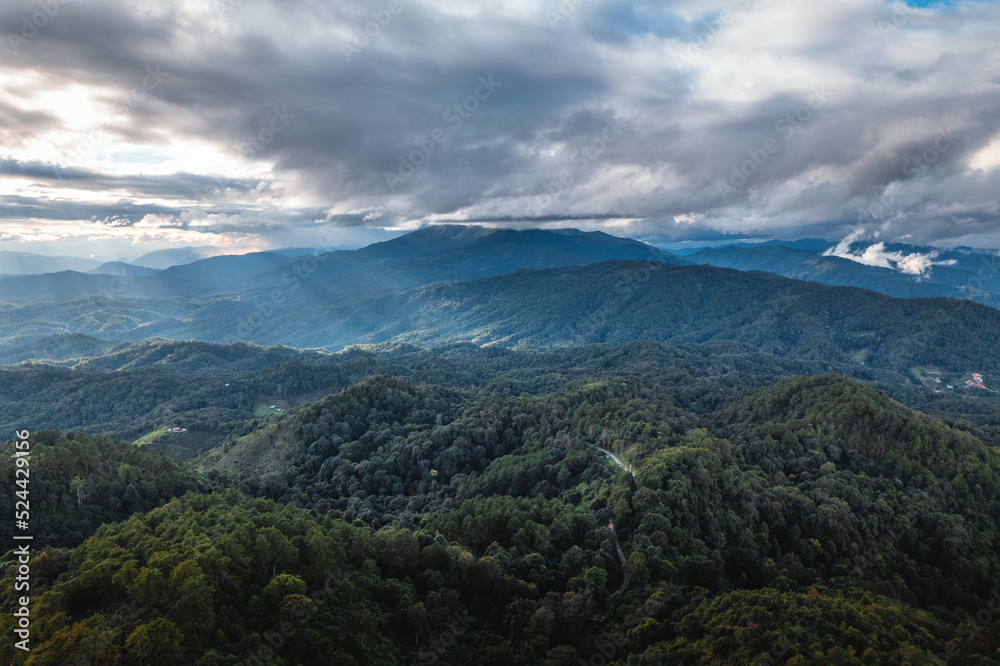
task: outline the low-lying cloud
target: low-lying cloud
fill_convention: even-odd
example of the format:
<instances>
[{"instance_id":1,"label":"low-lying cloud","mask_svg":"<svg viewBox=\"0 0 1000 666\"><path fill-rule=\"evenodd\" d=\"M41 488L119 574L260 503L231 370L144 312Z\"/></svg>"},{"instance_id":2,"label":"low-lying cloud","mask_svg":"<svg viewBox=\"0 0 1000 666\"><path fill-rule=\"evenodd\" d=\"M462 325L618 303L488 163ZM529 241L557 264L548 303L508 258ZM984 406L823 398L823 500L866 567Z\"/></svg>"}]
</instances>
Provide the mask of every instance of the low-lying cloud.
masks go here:
<instances>
[{"instance_id":1,"label":"low-lying cloud","mask_svg":"<svg viewBox=\"0 0 1000 666\"><path fill-rule=\"evenodd\" d=\"M956 260L935 260L940 253L935 250L924 253L917 252L907 253L899 251L887 251L885 242L878 242L858 250L852 249L855 243L861 239L864 234L864 230L858 230L843 239L835 246L825 251L822 256L833 256L846 259L869 266L892 269L908 275L923 276L934 266L946 266L955 264Z\"/></svg>"}]
</instances>

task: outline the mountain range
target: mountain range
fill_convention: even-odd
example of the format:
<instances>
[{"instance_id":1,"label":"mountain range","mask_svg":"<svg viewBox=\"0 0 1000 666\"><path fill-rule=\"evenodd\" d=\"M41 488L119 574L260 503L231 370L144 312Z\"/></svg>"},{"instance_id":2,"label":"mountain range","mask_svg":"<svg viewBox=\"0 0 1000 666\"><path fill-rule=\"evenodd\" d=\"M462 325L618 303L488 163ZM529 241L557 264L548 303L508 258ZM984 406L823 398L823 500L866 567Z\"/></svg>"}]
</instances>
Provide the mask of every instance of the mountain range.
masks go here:
<instances>
[{"instance_id":1,"label":"mountain range","mask_svg":"<svg viewBox=\"0 0 1000 666\"><path fill-rule=\"evenodd\" d=\"M67 256L48 256L25 252L5 251L0 251L0 276L27 275L34 275L61 271L72 270L83 272L94 269L101 265L101 261L86 258Z\"/></svg>"},{"instance_id":2,"label":"mountain range","mask_svg":"<svg viewBox=\"0 0 1000 666\"><path fill-rule=\"evenodd\" d=\"M947 297L971 300L995 307L1000 306L1000 260L995 253L964 248L945 250L901 244L873 245L857 242L840 246L821 239L779 240L680 250L676 255L636 241L597 232L582 232L570 229L518 231L477 226L437 225L356 250L291 248L245 254L212 256L213 248L181 248L151 252L131 262L113 261L104 263L72 257L45 257L23 253L0 252L0 276L63 274L39 280L12 281L0 279L0 295L6 292L29 298L55 293L66 295L111 293L144 296L152 294L216 294L297 282L308 276L313 289L326 293L394 288L412 288L438 282L454 282L501 275L522 269L538 269L590 264L610 259L648 259L665 263L709 265L746 271L764 271L795 279L862 288L901 298ZM72 271L128 279L82 278Z\"/></svg>"},{"instance_id":3,"label":"mountain range","mask_svg":"<svg viewBox=\"0 0 1000 666\"><path fill-rule=\"evenodd\" d=\"M634 241L578 231L503 231L472 227L434 227L355 251L319 253L297 250L214 257L160 269L106 265L115 275L65 271L0 279L0 438L30 438L34 616L32 660L41 663L504 664L631 663L766 663L782 640L787 663L941 663L934 655L962 654L954 663L997 663L1000 641L994 631L965 631L1000 582L997 516L1000 509L1000 423L996 395L1000 310L948 293L942 269L969 272L969 264L927 265L919 278L830 255L813 242L716 249L680 257ZM781 276L779 271L898 290L911 298ZM2 455L0 477L14 488L17 456ZM465 623L462 641L437 639L455 617ZM0 512L14 513L17 493L0 494ZM12 586L0 587L0 607L13 607ZM740 262L744 270L708 265L706 260ZM2 613L0 631L13 632L12 613ZM9 641L0 644L4 663L16 658Z\"/></svg>"},{"instance_id":4,"label":"mountain range","mask_svg":"<svg viewBox=\"0 0 1000 666\"><path fill-rule=\"evenodd\" d=\"M991 371L998 365L993 349L1000 336L1000 312L976 303L939 298L956 292L939 283L913 281L894 270L866 266L838 257L824 257L816 250L772 245L705 250L682 258L635 241L596 232L491 229L482 227L435 226L354 251L292 256L272 252L210 258L144 275L108 276L70 272L0 279L1 352L6 358L58 357L66 335L81 334L105 341L133 341L153 336L222 343L244 341L337 351L351 345L399 342L430 346L460 342L528 349L544 349L594 343L621 344L634 340L750 346L798 359L862 363L881 368L942 367L952 372ZM898 299L868 290L818 284L818 275L827 281L878 287L899 295L933 297ZM955 266L933 268L935 275L949 268L951 276L970 269L957 261ZM740 271L697 264L734 263ZM784 271L801 279L779 277Z\"/></svg>"},{"instance_id":5,"label":"mountain range","mask_svg":"<svg viewBox=\"0 0 1000 666\"><path fill-rule=\"evenodd\" d=\"M149 252L131 261L120 260L109 261L71 256L52 256L26 252L0 251L0 276L39 275L64 271L73 271L107 275L148 275L162 269L194 262L218 254L216 248L206 247L185 247L160 250Z\"/></svg>"}]
</instances>

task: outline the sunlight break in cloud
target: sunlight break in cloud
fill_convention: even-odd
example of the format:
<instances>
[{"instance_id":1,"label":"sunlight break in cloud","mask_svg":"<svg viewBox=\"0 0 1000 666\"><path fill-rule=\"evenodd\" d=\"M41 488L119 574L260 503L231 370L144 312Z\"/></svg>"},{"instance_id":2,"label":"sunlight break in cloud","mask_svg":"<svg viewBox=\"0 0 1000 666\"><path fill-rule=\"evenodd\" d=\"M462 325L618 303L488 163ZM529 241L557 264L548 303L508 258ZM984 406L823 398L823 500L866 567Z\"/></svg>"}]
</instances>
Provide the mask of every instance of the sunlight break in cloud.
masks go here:
<instances>
[{"instance_id":1,"label":"sunlight break in cloud","mask_svg":"<svg viewBox=\"0 0 1000 666\"><path fill-rule=\"evenodd\" d=\"M342 47L385 11L384 0L342 3L271 0L215 3L104 0L66 3L36 35L0 56L0 162L0 234L17 224L62 227L78 220L121 218L137 223L149 214L177 220L193 214L221 223L199 228L242 242L246 233L272 248L357 226L385 231L460 219L503 225L611 226L610 220L632 220L648 240L668 242L721 236L844 237L891 184L913 178L907 160L930 149L939 127L954 127L955 144L919 174L920 184L893 204L894 222L880 238L944 247L966 237L1000 248L997 216L1000 67L1000 4L992 2L921 3L919 10L880 0L796 4L787 0L680 0L674 3L474 1L409 0L348 60ZM780 146L731 197L719 197L715 185L778 138ZM25 17L38 11L37 0L0 2L0 35L19 34ZM420 167L391 191L383 175L416 153ZM815 89L829 90L829 101L807 119L789 123ZM873 251L870 260L918 272L924 264ZM487 100L475 98L480 79L503 82ZM608 122L621 130L611 142L601 140Z\"/></svg>"}]
</instances>

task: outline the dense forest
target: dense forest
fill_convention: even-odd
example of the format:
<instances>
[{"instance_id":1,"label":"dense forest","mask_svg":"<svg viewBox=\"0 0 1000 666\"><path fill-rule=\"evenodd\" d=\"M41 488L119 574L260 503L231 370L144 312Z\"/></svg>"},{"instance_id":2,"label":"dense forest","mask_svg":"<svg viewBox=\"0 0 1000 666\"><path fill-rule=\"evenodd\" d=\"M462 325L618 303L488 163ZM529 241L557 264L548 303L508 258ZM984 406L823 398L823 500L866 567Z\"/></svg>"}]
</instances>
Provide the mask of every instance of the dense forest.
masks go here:
<instances>
[{"instance_id":1,"label":"dense forest","mask_svg":"<svg viewBox=\"0 0 1000 666\"><path fill-rule=\"evenodd\" d=\"M384 374L461 389L480 389L503 395L546 393L574 380L615 375L633 377L668 387L675 403L698 410L708 409L742 389L757 388L790 376L831 372L869 382L909 405L973 430L988 442L1000 423L994 392L963 386L960 372L951 373L957 386L944 392L906 372L847 362L790 358L747 345L708 343L680 345L639 341L621 346L596 345L539 352L518 351L460 343L427 350L404 344L386 344L352 348L338 354L242 344L225 345L159 340L122 344L98 357L72 355L90 346L90 339L52 340L49 345L69 345L72 350L63 361L28 361L0 368L0 438L12 437L15 429L88 429L131 441L163 427L182 427L206 437L174 438L179 444L158 440L152 444L178 458L190 458L208 444L217 444L275 402L282 408L297 407L367 377Z\"/></svg>"},{"instance_id":2,"label":"dense forest","mask_svg":"<svg viewBox=\"0 0 1000 666\"><path fill-rule=\"evenodd\" d=\"M393 346L328 355L279 349L154 342L59 366L28 364L4 372L61 376L55 387L86 381L149 385L150 428L172 423L218 430L218 442L171 461L154 449L80 431L35 433L32 463L38 540L32 564L33 650L25 660L5 641L0 660L28 664L633 664L994 664L1000 657L1000 460L996 398L966 390L946 399L911 381L895 393L924 407L918 413L877 388L894 377L866 367L867 381L827 373L825 365L720 349L639 343L533 354L460 345L429 351ZM4 635L9 635L14 594L8 552L0 597ZM218 382L239 387L245 402L202 404ZM281 385L285 411L253 415L258 398L276 399ZM47 395L42 379L20 399ZM103 423L126 423L133 415L108 413ZM13 484L13 465L5 455L1 473ZM186 374L194 391L171 383Z\"/></svg>"},{"instance_id":3,"label":"dense forest","mask_svg":"<svg viewBox=\"0 0 1000 666\"><path fill-rule=\"evenodd\" d=\"M161 505L170 499L201 487L197 477L150 449L123 445L106 435L90 435L84 431L64 433L43 431L32 436L31 467L42 473L30 478L30 493L33 510L33 540L35 545L78 545L104 523L122 520L137 512L143 512ZM10 455L0 458L0 472L7 488L15 488L15 459ZM5 494L0 497L0 511L9 516L14 516L15 494Z\"/></svg>"},{"instance_id":4,"label":"dense forest","mask_svg":"<svg viewBox=\"0 0 1000 666\"><path fill-rule=\"evenodd\" d=\"M966 301L893 299L875 293L702 266L630 241L592 234L496 234L473 228L409 235L325 262L267 254L217 258L126 280L65 274L2 281L5 317L0 331L0 440L31 430L32 651L0 643L4 663L71 665L539 664L994 664L1000 661L1000 408L995 387L1000 319L994 310ZM0 632L13 632L15 554L2 557ZM239 338L317 348L152 339L152 334L217 341ZM4 454L0 466L5 487L15 488L16 461ZM3 515L13 515L17 495L0 497Z\"/></svg>"}]
</instances>

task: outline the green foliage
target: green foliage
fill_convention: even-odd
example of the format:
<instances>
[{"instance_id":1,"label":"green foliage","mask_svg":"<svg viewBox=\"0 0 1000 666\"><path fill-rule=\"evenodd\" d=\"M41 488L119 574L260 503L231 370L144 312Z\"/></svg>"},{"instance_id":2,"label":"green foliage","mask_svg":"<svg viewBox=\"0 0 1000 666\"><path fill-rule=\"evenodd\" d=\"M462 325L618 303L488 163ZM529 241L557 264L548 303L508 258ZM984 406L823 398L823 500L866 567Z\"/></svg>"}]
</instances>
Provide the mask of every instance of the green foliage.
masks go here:
<instances>
[{"instance_id":1,"label":"green foliage","mask_svg":"<svg viewBox=\"0 0 1000 666\"><path fill-rule=\"evenodd\" d=\"M135 512L147 511L182 493L205 485L197 476L168 460L159 453L117 442L105 435L91 435L85 432L65 433L45 431L31 434L31 455L29 489L34 544L39 547L47 544L76 546L103 523L120 521ZM11 444L4 444L0 462L0 479L6 488L15 488L16 469ZM16 498L13 493L2 493L0 497L0 513L12 517Z\"/></svg>"},{"instance_id":2,"label":"green foliage","mask_svg":"<svg viewBox=\"0 0 1000 666\"><path fill-rule=\"evenodd\" d=\"M182 642L183 638L181 634L173 623L163 618L157 618L150 622L139 626L129 635L125 642L125 648L129 656L140 664L176 664L182 657L183 653Z\"/></svg>"},{"instance_id":3,"label":"green foliage","mask_svg":"<svg viewBox=\"0 0 1000 666\"><path fill-rule=\"evenodd\" d=\"M105 653L122 655L103 664L163 664L194 663L209 651L244 658L268 649L265 636L288 645L273 650L279 663L389 663L399 651L387 638L399 634L393 623L398 605L394 600L407 589L380 577L370 558L373 554L366 528L354 528L332 519L318 519L301 510L232 494L208 496L189 494L147 514L102 528L74 552L63 574L33 601L39 620L33 634L36 655L59 654L65 665L92 650L89 640L70 641L65 636L88 631L74 617L104 617Z\"/></svg>"},{"instance_id":4,"label":"green foliage","mask_svg":"<svg viewBox=\"0 0 1000 666\"><path fill-rule=\"evenodd\" d=\"M15 430L84 429L133 440L156 432L149 445L183 461L228 437L248 434L267 419L252 421L255 408L278 403L284 409L301 406L370 377L387 374L422 383L508 396L547 393L598 378L632 377L661 386L675 405L699 413L719 408L735 391L761 387L794 374L810 375L832 371L871 382L906 404L958 421L984 439L1000 426L1000 413L992 396L977 389L935 393L898 368L876 368L850 360L798 358L796 354L772 352L757 346L707 342L682 346L637 341L620 347L595 346L530 353L460 343L428 352L406 345L386 345L370 350L352 349L335 355L243 344L225 345L155 340L129 345L111 355L72 361L72 368L33 363L0 368L0 438L12 436ZM168 427L186 428L183 434L166 433Z\"/></svg>"},{"instance_id":5,"label":"green foliage","mask_svg":"<svg viewBox=\"0 0 1000 666\"><path fill-rule=\"evenodd\" d=\"M1000 336L1000 312L974 302L945 299L896 299L873 292L705 266L674 265L641 255L615 260L475 279L483 272L460 271L457 281L415 281L426 286L408 290L358 291L380 283L378 274L328 283L314 277L308 289L289 289L273 302L274 287L266 276L215 274L195 289L186 282L158 285L157 294L97 296L106 285L93 275L95 284L49 284L47 291L29 283L6 297L4 321L0 322L0 340L12 345L36 340L46 333L81 332L118 339L132 337L139 328L147 335L218 342L232 339L234 322L253 322L244 333L254 342L340 350L350 345L398 342L435 346L463 341L535 350L591 344L625 344L638 340L683 344L713 342L751 348L800 361L857 366L856 352L868 349L867 366L902 374L915 365L935 365L957 372L997 372L995 342ZM167 296L179 283L188 287L183 299ZM136 288L159 280L153 277L136 281ZM425 262L417 271L424 274L436 262ZM263 317L259 302L268 302L269 314ZM3 280L10 289L24 279ZM280 280L280 274L270 273L270 280Z\"/></svg>"},{"instance_id":6,"label":"green foliage","mask_svg":"<svg viewBox=\"0 0 1000 666\"><path fill-rule=\"evenodd\" d=\"M384 351L405 377L377 373L272 419L244 422L232 437L197 460L198 470L229 490L211 495L186 493L208 486L155 453L84 433L35 435L32 466L42 470L39 524L55 548L34 551L32 664L102 663L281 664L556 664L600 657L615 664L700 663L891 664L928 663L950 651L952 663L991 664L1000 646L992 621L969 627L967 618L983 617L1000 582L1000 455L972 433L907 408L872 387L834 374L795 378L760 387L762 375L727 367L721 358L700 362L683 351L653 344L613 350L574 350L535 357L459 346L442 351L434 363L413 350ZM0 585L0 630L9 634L14 593L8 575ZM56 539L71 525L89 538L80 545ZM599 450L611 451L634 470L634 477ZM351 352L346 360L363 366L370 352ZM418 380L417 375L449 379L444 385ZM14 658L4 645L0 660Z\"/></svg>"},{"instance_id":7,"label":"green foliage","mask_svg":"<svg viewBox=\"0 0 1000 666\"><path fill-rule=\"evenodd\" d=\"M820 590L814 587L803 593L783 592L770 588L737 591L716 595L695 588L688 599L678 600L678 608L671 613L672 622L661 623L649 617L631 633L637 647L648 645L631 664L701 664L708 658L712 663L731 665L783 663L792 664L841 664L848 665L933 663L944 642L955 639L955 631L930 614L899 602L856 590Z\"/></svg>"}]
</instances>

